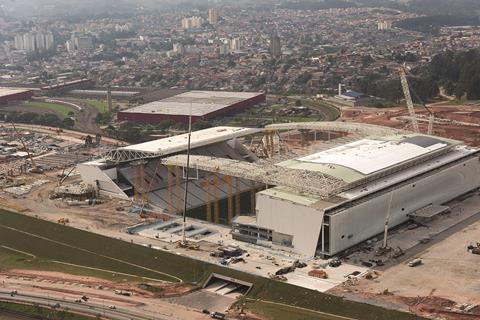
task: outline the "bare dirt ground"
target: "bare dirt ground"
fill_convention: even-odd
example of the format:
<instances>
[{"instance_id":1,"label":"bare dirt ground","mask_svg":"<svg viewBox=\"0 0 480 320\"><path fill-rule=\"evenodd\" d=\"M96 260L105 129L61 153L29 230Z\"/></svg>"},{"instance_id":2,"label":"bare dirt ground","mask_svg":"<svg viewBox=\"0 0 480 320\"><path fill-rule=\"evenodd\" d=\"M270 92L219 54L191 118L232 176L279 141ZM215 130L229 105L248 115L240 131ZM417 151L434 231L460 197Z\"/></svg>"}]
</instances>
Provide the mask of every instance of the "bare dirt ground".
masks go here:
<instances>
[{"instance_id":1,"label":"bare dirt ground","mask_svg":"<svg viewBox=\"0 0 480 320\"><path fill-rule=\"evenodd\" d=\"M55 272L48 272L17 270L13 270L0 273L0 290L16 290L20 293L39 294L43 296L47 295L52 298L74 301L85 295L89 298L88 303L93 303L105 305L114 305L126 309L152 315L152 318L156 314L168 317L168 319L209 319L208 315L204 315L198 310L171 303L167 301L160 299L153 293L141 289L134 283L116 283L92 277L76 276ZM130 296L124 296L116 294L114 290L127 291L133 294ZM161 282L149 283L158 287L166 286L167 290L170 284Z\"/></svg>"},{"instance_id":2,"label":"bare dirt ground","mask_svg":"<svg viewBox=\"0 0 480 320\"><path fill-rule=\"evenodd\" d=\"M433 132L436 135L452 139L464 141L467 145L474 146L480 146L480 108L475 105L445 105L433 104L429 106L436 118L457 121L454 123L434 123ZM405 117L409 117L407 109L402 107L378 109L379 108L368 108L358 107L356 108L346 108L342 110L341 120L374 124L403 129L411 129L410 121ZM427 133L427 111L423 109L417 109L416 113L425 120L419 122L421 132Z\"/></svg>"},{"instance_id":3,"label":"bare dirt ground","mask_svg":"<svg viewBox=\"0 0 480 320\"><path fill-rule=\"evenodd\" d=\"M422 315L438 317L449 319L480 319L480 264L480 256L467 252L467 245L480 240L480 221L477 221L416 255L423 260L423 264L414 268L410 267L404 262L396 265L380 273L379 278L372 280L361 280L357 285L337 287L329 292L362 301L378 303L387 307L393 307L415 312ZM463 303L477 306L471 314L463 314L446 309Z\"/></svg>"}]
</instances>

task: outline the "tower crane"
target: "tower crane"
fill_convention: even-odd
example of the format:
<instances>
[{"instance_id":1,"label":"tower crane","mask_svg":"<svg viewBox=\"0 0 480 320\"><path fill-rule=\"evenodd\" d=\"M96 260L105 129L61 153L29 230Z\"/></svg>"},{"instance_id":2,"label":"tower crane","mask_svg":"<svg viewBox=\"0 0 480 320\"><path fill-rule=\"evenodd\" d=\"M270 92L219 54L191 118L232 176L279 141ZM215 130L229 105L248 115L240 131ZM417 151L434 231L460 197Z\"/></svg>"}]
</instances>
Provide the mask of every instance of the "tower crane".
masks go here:
<instances>
[{"instance_id":1,"label":"tower crane","mask_svg":"<svg viewBox=\"0 0 480 320\"><path fill-rule=\"evenodd\" d=\"M415 111L414 107L406 74L406 69L403 65L399 70L400 78L402 87L406 102L408 110L411 120L413 131L417 133L420 133L418 122ZM427 134L431 135L433 131L434 113L422 102L423 107L427 110L429 114ZM415 91L413 91L417 99L421 101Z\"/></svg>"}]
</instances>

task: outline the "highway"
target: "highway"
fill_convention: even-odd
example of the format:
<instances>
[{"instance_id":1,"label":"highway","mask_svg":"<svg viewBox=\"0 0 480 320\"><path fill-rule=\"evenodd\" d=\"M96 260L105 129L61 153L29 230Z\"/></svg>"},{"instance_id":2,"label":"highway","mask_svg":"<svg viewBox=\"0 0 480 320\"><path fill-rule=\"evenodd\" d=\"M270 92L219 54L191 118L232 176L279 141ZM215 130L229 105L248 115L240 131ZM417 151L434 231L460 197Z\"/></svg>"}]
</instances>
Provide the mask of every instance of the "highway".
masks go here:
<instances>
[{"instance_id":1,"label":"highway","mask_svg":"<svg viewBox=\"0 0 480 320\"><path fill-rule=\"evenodd\" d=\"M101 305L87 302L77 303L77 302L61 299L30 294L23 294L19 292L12 297L10 291L0 291L0 300L8 302L28 304L31 305L38 304L36 305L51 307L57 304L60 306L56 309L92 316L94 318L98 316L114 320L150 320L154 319L165 320L170 319L170 317L163 317L157 313L154 316L152 315L128 311L120 308L110 309L108 305Z\"/></svg>"}]
</instances>

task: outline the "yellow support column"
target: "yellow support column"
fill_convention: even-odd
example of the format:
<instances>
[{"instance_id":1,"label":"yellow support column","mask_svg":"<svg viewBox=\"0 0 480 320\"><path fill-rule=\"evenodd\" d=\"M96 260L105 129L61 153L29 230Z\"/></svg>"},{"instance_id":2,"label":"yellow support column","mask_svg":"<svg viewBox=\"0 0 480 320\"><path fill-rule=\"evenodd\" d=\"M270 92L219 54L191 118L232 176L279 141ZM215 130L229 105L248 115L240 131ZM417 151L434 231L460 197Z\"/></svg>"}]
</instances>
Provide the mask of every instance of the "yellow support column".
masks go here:
<instances>
[{"instance_id":1,"label":"yellow support column","mask_svg":"<svg viewBox=\"0 0 480 320\"><path fill-rule=\"evenodd\" d=\"M211 191L210 185L211 187L211 181L210 177L207 177L204 183L204 184L206 188L207 197L206 206L206 219L209 223L210 222L212 221L211 210L211 196L210 189Z\"/></svg>"},{"instance_id":2,"label":"yellow support column","mask_svg":"<svg viewBox=\"0 0 480 320\"><path fill-rule=\"evenodd\" d=\"M141 200L142 206L146 204L146 196L145 179L144 164L141 164L139 168L140 168L141 189Z\"/></svg>"},{"instance_id":3,"label":"yellow support column","mask_svg":"<svg viewBox=\"0 0 480 320\"><path fill-rule=\"evenodd\" d=\"M139 176L138 171L138 167L135 167L134 169L135 173L134 178L134 203L136 204L138 203L139 193L139 181L138 183Z\"/></svg>"},{"instance_id":4,"label":"yellow support column","mask_svg":"<svg viewBox=\"0 0 480 320\"><path fill-rule=\"evenodd\" d=\"M256 194L255 186L255 182L253 181L251 181L251 192L250 190L251 196L251 213L254 214L255 212L255 192Z\"/></svg>"},{"instance_id":5,"label":"yellow support column","mask_svg":"<svg viewBox=\"0 0 480 320\"><path fill-rule=\"evenodd\" d=\"M225 179L225 181L228 185L228 218L227 223L231 223L231 222L233 219L233 210L234 212L233 203L233 191L232 178L231 176L227 176L223 179Z\"/></svg>"},{"instance_id":6,"label":"yellow support column","mask_svg":"<svg viewBox=\"0 0 480 320\"><path fill-rule=\"evenodd\" d=\"M174 210L173 201L173 181L172 168L171 166L167 166L167 175L168 191L168 195L169 213L172 214L173 214Z\"/></svg>"},{"instance_id":7,"label":"yellow support column","mask_svg":"<svg viewBox=\"0 0 480 320\"><path fill-rule=\"evenodd\" d=\"M177 165L175 168L176 182L176 204L177 214L181 214L182 211L181 206L181 192L180 185L181 181L180 176L180 169Z\"/></svg>"},{"instance_id":8,"label":"yellow support column","mask_svg":"<svg viewBox=\"0 0 480 320\"><path fill-rule=\"evenodd\" d=\"M218 224L219 222L219 209L218 188L219 180L218 176L215 175L213 179L214 197L214 223Z\"/></svg>"}]
</instances>

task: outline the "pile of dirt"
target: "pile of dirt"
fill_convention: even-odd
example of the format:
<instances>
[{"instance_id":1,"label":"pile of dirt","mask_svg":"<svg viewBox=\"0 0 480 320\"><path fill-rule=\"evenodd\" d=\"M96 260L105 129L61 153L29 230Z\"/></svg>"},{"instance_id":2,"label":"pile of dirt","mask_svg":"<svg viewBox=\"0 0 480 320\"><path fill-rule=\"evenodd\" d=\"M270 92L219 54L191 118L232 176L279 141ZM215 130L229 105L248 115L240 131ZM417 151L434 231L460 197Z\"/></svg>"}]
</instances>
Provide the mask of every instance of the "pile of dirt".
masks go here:
<instances>
[{"instance_id":1,"label":"pile of dirt","mask_svg":"<svg viewBox=\"0 0 480 320\"><path fill-rule=\"evenodd\" d=\"M416 314L437 318L452 320L463 320L480 319L480 307L477 306L467 312L463 312L457 309L458 304L451 300L435 296L427 296L423 297L419 296L420 297L397 297L402 301L409 306L410 310Z\"/></svg>"}]
</instances>

